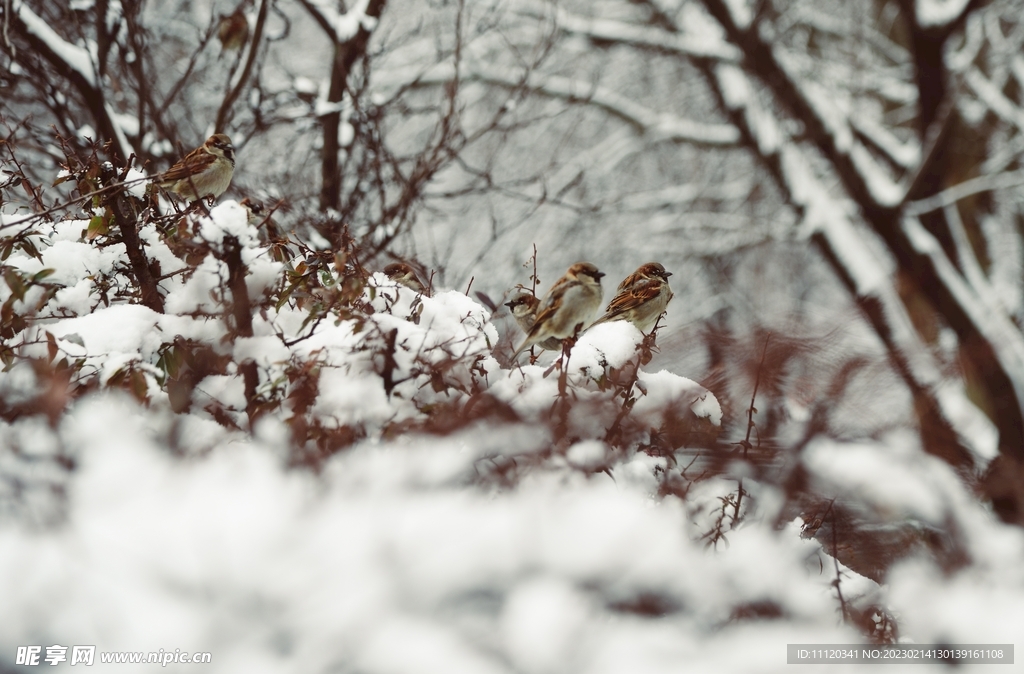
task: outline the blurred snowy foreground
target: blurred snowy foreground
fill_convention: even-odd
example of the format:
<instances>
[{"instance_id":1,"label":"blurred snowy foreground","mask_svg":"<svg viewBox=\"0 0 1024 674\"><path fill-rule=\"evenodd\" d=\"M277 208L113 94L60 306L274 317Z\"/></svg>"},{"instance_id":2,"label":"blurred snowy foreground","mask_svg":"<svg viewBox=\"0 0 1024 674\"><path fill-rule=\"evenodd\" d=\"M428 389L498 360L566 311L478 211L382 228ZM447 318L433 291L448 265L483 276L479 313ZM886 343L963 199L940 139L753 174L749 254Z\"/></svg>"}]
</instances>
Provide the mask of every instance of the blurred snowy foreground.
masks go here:
<instances>
[{"instance_id":1,"label":"blurred snowy foreground","mask_svg":"<svg viewBox=\"0 0 1024 674\"><path fill-rule=\"evenodd\" d=\"M97 247L83 239L83 221L65 221L35 240L41 258L15 253L5 262L25 276L54 271L9 306L39 308L11 345L19 357L0 376L0 392L8 410L35 400L34 413L10 414L0 427L0 484L4 516L0 529L0 671L24 671L13 664L17 646L95 645L99 651L209 651L208 672L513 673L786 671L786 643L860 643L864 634L845 623L834 581L838 570L849 611L875 606L897 619L901 634L919 642L1012 643L1024 618L1024 537L992 519L943 463L892 443L851 446L818 442L807 451L805 471L840 497L862 501L863 509L926 525L957 521L972 558L948 574L924 558L903 562L880 585L834 562L827 547L803 534L802 521L782 518L782 489L745 475L742 462L707 479L693 479L700 453L687 438L713 438L723 419L716 398L690 379L639 367L642 335L626 323L606 324L585 334L573 350L560 391L560 371L536 365L504 370L491 353L499 338L486 310L464 294L447 290L427 299L373 274L363 288L359 308L319 320L288 298L254 313L253 337L232 339L224 313L229 270L211 253L190 272L163 279L166 313L112 300L111 280L126 262L122 246ZM252 301L278 293L291 264L271 260L235 202L225 202L194 230L215 251L227 235L239 239ZM182 401L172 385L181 353L205 353L212 365ZM708 540L740 478L744 478L744 517L712 546ZM256 363L260 409L250 427L242 365ZM182 264L158 237L150 233L147 252L169 272ZM72 386L81 393L64 409L67 386L54 386L53 363L73 365ZM167 672L197 668L170 664Z\"/></svg>"}]
</instances>

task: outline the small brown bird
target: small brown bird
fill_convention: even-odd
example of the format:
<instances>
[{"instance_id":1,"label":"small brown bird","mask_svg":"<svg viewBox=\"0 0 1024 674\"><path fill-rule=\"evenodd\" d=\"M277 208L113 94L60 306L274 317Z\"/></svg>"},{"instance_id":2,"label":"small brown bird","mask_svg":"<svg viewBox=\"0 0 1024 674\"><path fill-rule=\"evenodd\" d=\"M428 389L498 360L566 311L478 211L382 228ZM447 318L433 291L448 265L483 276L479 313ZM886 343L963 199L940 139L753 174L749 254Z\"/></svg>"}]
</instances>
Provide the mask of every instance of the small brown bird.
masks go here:
<instances>
[{"instance_id":1,"label":"small brown bird","mask_svg":"<svg viewBox=\"0 0 1024 674\"><path fill-rule=\"evenodd\" d=\"M235 163L234 149L230 140L225 134L214 134L199 147L174 164L171 168L159 177L161 187L187 200L192 201L207 197L215 199L225 192L232 179Z\"/></svg>"},{"instance_id":2,"label":"small brown bird","mask_svg":"<svg viewBox=\"0 0 1024 674\"><path fill-rule=\"evenodd\" d=\"M222 15L218 27L218 38L222 46L222 51L241 49L248 41L250 31L247 19L243 10L245 3L236 8L230 15Z\"/></svg>"},{"instance_id":3,"label":"small brown bird","mask_svg":"<svg viewBox=\"0 0 1024 674\"><path fill-rule=\"evenodd\" d=\"M534 344L540 343L550 338L563 339L572 336L578 328L585 327L600 307L602 296L600 280L605 274L599 271L595 265L585 262L579 262L572 265L563 277L550 288L538 309L536 321L523 342L512 355L513 362L522 351Z\"/></svg>"},{"instance_id":4,"label":"small brown bird","mask_svg":"<svg viewBox=\"0 0 1024 674\"><path fill-rule=\"evenodd\" d=\"M250 225L255 226L259 225L265 216L265 209L261 203L249 197L245 197L238 203L247 211L247 220Z\"/></svg>"},{"instance_id":5,"label":"small brown bird","mask_svg":"<svg viewBox=\"0 0 1024 674\"><path fill-rule=\"evenodd\" d=\"M540 299L530 292L520 292L504 305L509 308L511 314L522 331L528 334L536 322L537 311L541 303ZM552 337L538 344L543 348L549 350L558 350L562 344L559 339Z\"/></svg>"},{"instance_id":6,"label":"small brown bird","mask_svg":"<svg viewBox=\"0 0 1024 674\"><path fill-rule=\"evenodd\" d=\"M659 263L651 262L643 265L623 280L618 287L618 292L606 308L605 313L593 325L616 320L627 320L645 334L650 331L664 312L673 295L667 279L671 274Z\"/></svg>"},{"instance_id":7,"label":"small brown bird","mask_svg":"<svg viewBox=\"0 0 1024 674\"><path fill-rule=\"evenodd\" d=\"M411 289L421 294L426 294L426 289L411 266L402 262L388 264L384 269L383 272L389 279L401 285Z\"/></svg>"}]
</instances>

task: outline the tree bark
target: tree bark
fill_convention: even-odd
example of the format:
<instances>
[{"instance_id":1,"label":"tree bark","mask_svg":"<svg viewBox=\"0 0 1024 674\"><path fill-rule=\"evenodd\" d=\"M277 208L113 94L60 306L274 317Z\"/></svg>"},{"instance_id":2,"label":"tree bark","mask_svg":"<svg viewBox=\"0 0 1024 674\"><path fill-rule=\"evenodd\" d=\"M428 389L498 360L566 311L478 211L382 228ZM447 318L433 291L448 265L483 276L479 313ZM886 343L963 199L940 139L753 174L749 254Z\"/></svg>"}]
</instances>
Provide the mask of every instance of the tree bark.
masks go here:
<instances>
[{"instance_id":1,"label":"tree bark","mask_svg":"<svg viewBox=\"0 0 1024 674\"><path fill-rule=\"evenodd\" d=\"M341 149L340 129L341 115L340 111L333 111L322 118L323 134L322 163L321 171L322 181L320 193L320 208L337 210L340 205L341 182L339 153ZM340 103L348 86L348 80L356 60L364 55L372 32L360 25L356 35L348 41L336 41L333 30L327 31L334 43L332 71L327 100L328 105ZM370 0L365 14L377 21L381 15L387 0Z\"/></svg>"}]
</instances>

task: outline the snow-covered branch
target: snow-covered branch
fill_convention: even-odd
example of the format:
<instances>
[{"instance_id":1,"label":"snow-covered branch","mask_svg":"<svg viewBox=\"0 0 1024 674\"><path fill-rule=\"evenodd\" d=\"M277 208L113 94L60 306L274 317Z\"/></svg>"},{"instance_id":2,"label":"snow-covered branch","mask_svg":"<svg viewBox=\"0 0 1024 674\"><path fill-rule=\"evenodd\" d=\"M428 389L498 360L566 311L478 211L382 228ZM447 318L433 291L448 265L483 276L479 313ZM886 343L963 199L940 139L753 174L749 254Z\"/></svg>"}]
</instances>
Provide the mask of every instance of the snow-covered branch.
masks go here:
<instances>
[{"instance_id":1,"label":"snow-covered branch","mask_svg":"<svg viewBox=\"0 0 1024 674\"><path fill-rule=\"evenodd\" d=\"M981 292L970 285L947 257L940 243L921 223L916 217L909 215L902 220L902 228L918 253L929 260L943 284L955 298L959 306L965 311L977 330L994 348L1001 363L1010 377L1016 391L1018 400L1024 400L1024 341L1019 330L1007 316L1004 309L997 304L991 291Z\"/></svg>"},{"instance_id":2,"label":"snow-covered branch","mask_svg":"<svg viewBox=\"0 0 1024 674\"><path fill-rule=\"evenodd\" d=\"M1024 134L1024 110L1015 104L992 82L974 65L966 70L963 77L969 88L985 105L1004 121L1017 127L1020 132Z\"/></svg>"},{"instance_id":3,"label":"snow-covered branch","mask_svg":"<svg viewBox=\"0 0 1024 674\"><path fill-rule=\"evenodd\" d=\"M317 23L329 36L334 43L342 43L351 40L362 30L371 33L376 26L379 16L379 11L375 11L371 6L372 0L357 0L349 10L340 13L335 9L330 0L299 0L300 4L307 10Z\"/></svg>"},{"instance_id":4,"label":"snow-covered branch","mask_svg":"<svg viewBox=\"0 0 1024 674\"><path fill-rule=\"evenodd\" d=\"M939 367L917 334L898 295L889 278L890 274L863 239L865 235L852 221L852 205L834 198L813 172L810 161L791 139L771 113L758 103L753 84L739 67L722 64L711 69L711 77L724 103L803 219L802 229L822 247L825 255L856 299L858 305L885 345L894 364L913 393L927 409L939 411L941 418L931 422L948 425L962 446L970 449L973 459L965 455L944 457L956 463L976 461L984 463L994 455L993 441L987 421L967 398L961 386L943 377Z\"/></svg>"},{"instance_id":5,"label":"snow-covered branch","mask_svg":"<svg viewBox=\"0 0 1024 674\"><path fill-rule=\"evenodd\" d=\"M43 56L60 75L66 78L82 98L90 111L100 136L94 140L111 140L124 161L133 154L134 150L117 121L113 110L107 102L98 80L93 56L87 49L70 43L57 34L45 21L28 7L23 0L13 0L10 9L11 24L15 32L21 33L35 52ZM4 13L4 22L6 27L8 13Z\"/></svg>"},{"instance_id":6,"label":"snow-covered branch","mask_svg":"<svg viewBox=\"0 0 1024 674\"><path fill-rule=\"evenodd\" d=\"M1024 334L995 328L1011 324L996 302L987 302L1000 316L992 321L977 321L976 301L949 284L952 278L945 267L941 266L932 249L921 246L921 237L911 238L911 230L901 224L899 210L903 193L912 197L927 187L948 140L952 103L939 98L945 86L936 87L920 69L933 49L942 47L943 36L921 37L916 54L922 111L918 123L930 145L907 189L899 187L875 165L865 148L854 142L846 118L825 92L801 82L786 66L780 49L763 41L761 31L743 29L735 23L722 0L705 0L705 5L723 26L730 39L743 49L752 70L783 104L804 124L871 228L879 235L916 288L938 306L963 345L970 345L967 353L991 397L1002 400L993 420L999 431L1000 451L1013 456L1024 456L1024 398L1018 393L1024 371L1020 368L1019 353L1024 353ZM1007 516L1016 518L1021 509L1014 504ZM1020 495L1011 498L1015 504Z\"/></svg>"},{"instance_id":7,"label":"snow-covered branch","mask_svg":"<svg viewBox=\"0 0 1024 674\"><path fill-rule=\"evenodd\" d=\"M962 182L927 198L909 202L904 210L908 216L917 216L948 207L963 199L977 194L1016 187L1024 185L1024 170L1010 172L992 175L985 175Z\"/></svg>"},{"instance_id":8,"label":"snow-covered branch","mask_svg":"<svg viewBox=\"0 0 1024 674\"><path fill-rule=\"evenodd\" d=\"M914 6L917 25L924 29L942 28L950 26L960 19L968 10L971 0L916 0Z\"/></svg>"},{"instance_id":9,"label":"snow-covered branch","mask_svg":"<svg viewBox=\"0 0 1024 674\"><path fill-rule=\"evenodd\" d=\"M672 33L609 19L584 17L570 12L555 3L547 3L536 0L516 0L514 7L529 16L544 18L553 17L557 29L567 33L583 35L593 40L632 45L638 47L675 54L691 58L717 60L736 63L743 57L738 49L718 39L713 35L685 31Z\"/></svg>"},{"instance_id":10,"label":"snow-covered branch","mask_svg":"<svg viewBox=\"0 0 1024 674\"><path fill-rule=\"evenodd\" d=\"M560 76L548 75L533 71L523 76L510 69L499 68L477 63L464 63L461 76L464 81L482 82L512 90L522 90L538 95L596 107L630 124L639 134L652 141L684 142L712 146L733 146L739 141L739 132L731 125L700 122L653 110L598 84ZM414 82L401 84L417 86L434 86L447 84L454 76L454 68L449 64L440 64L418 77Z\"/></svg>"},{"instance_id":11,"label":"snow-covered branch","mask_svg":"<svg viewBox=\"0 0 1024 674\"><path fill-rule=\"evenodd\" d=\"M848 102L834 92L802 77L795 63L783 47L766 42L756 28L744 28L736 24L724 0L706 0L705 4L711 13L722 25L730 39L742 49L752 70L770 87L780 103L789 108L806 128L810 137L835 167L837 175L849 193L863 210L870 212L895 208L902 200L905 189L898 184L859 141L849 120Z\"/></svg>"},{"instance_id":12,"label":"snow-covered branch","mask_svg":"<svg viewBox=\"0 0 1024 674\"><path fill-rule=\"evenodd\" d=\"M94 90L97 86L97 80L93 60L88 50L82 47L68 43L55 32L42 18L37 15L21 0L14 0L11 8L14 17L19 20L25 32L42 42L49 50L67 69L75 74Z\"/></svg>"},{"instance_id":13,"label":"snow-covered branch","mask_svg":"<svg viewBox=\"0 0 1024 674\"><path fill-rule=\"evenodd\" d=\"M903 169L911 169L919 165L921 157L920 147L916 140L902 141L886 127L868 115L855 113L850 115L849 121L853 129L863 140L882 153L892 162Z\"/></svg>"},{"instance_id":14,"label":"snow-covered branch","mask_svg":"<svg viewBox=\"0 0 1024 674\"><path fill-rule=\"evenodd\" d=\"M340 204L341 172L339 153L344 144L342 136L342 102L346 93L350 88L349 80L355 64L365 53L372 33L385 7L386 0L359 0L345 13L339 14L324 0L299 0L331 40L332 64L325 100L318 102L318 115L322 116L322 141L320 203L321 208L338 209Z\"/></svg>"}]
</instances>

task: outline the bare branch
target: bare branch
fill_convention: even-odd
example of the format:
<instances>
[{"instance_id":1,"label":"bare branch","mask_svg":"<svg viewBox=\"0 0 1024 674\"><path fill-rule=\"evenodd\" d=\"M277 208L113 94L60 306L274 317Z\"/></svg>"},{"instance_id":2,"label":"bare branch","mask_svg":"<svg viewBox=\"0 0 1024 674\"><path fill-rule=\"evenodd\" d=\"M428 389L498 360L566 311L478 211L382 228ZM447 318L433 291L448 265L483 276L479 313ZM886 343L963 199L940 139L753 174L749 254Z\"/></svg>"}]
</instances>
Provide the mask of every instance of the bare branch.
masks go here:
<instances>
[{"instance_id":1,"label":"bare branch","mask_svg":"<svg viewBox=\"0 0 1024 674\"><path fill-rule=\"evenodd\" d=\"M82 98L90 112L100 136L97 140L112 142L123 161L134 154L134 150L118 125L99 85L91 56L86 49L69 43L59 36L42 18L37 15L20 0L13 0L11 16L14 30L28 42L33 52L41 54L60 75L67 80Z\"/></svg>"},{"instance_id":2,"label":"bare branch","mask_svg":"<svg viewBox=\"0 0 1024 674\"><path fill-rule=\"evenodd\" d=\"M261 45L268 7L271 0L261 0L252 39L248 44L248 51L245 63L235 84L222 103L218 111L215 124L215 133L224 133L228 117L234 103L247 83Z\"/></svg>"},{"instance_id":3,"label":"bare branch","mask_svg":"<svg viewBox=\"0 0 1024 674\"><path fill-rule=\"evenodd\" d=\"M652 139L712 146L733 146L740 140L738 131L731 124L712 124L693 121L668 113L657 112L611 90L596 84L559 76L544 75L533 71L522 77L509 70L473 63L466 63L462 75L464 81L483 82L513 90L524 89L535 94L597 107L629 123L637 132ZM455 74L451 64L439 64L415 80L414 86L434 86L449 83Z\"/></svg>"},{"instance_id":4,"label":"bare branch","mask_svg":"<svg viewBox=\"0 0 1024 674\"><path fill-rule=\"evenodd\" d=\"M751 84L741 70L732 66L720 65L710 69L709 75L726 108L790 201L803 217L803 228L819 246L856 301L863 314L886 346L891 360L919 403L919 410L931 412L927 422L943 430L946 440L941 449L949 453L942 458L955 465L971 465L974 460L964 449L969 447L976 458L986 457L987 452L974 446L972 427L980 423L979 413L967 399L962 390L957 390L941 376L940 369L915 331L904 306L888 278L888 274L865 243L850 217L848 207L834 199L811 171L801 149L792 142L772 115L758 104Z\"/></svg>"}]
</instances>

